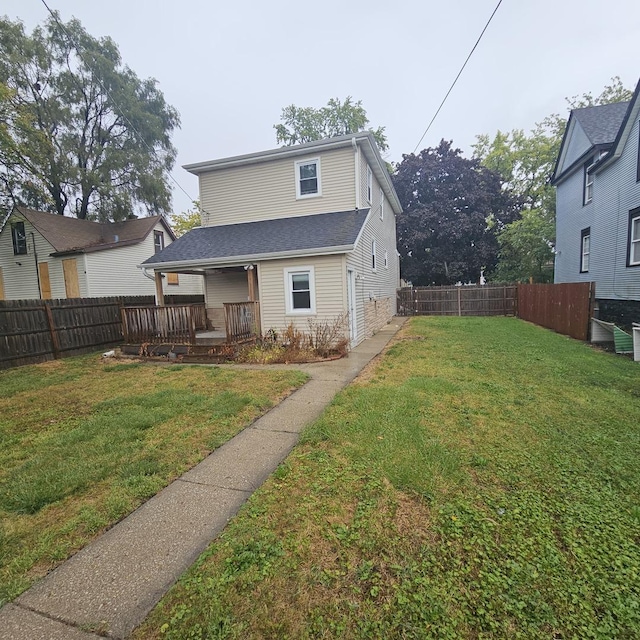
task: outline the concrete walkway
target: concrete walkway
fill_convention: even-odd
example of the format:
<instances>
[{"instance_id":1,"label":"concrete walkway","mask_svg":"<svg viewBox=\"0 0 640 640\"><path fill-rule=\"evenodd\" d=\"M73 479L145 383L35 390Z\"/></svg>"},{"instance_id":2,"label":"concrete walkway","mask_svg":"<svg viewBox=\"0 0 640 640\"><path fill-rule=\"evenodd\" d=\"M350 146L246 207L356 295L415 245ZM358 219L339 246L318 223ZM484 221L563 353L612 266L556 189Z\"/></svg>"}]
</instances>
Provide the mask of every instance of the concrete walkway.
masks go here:
<instances>
[{"instance_id":1,"label":"concrete walkway","mask_svg":"<svg viewBox=\"0 0 640 640\"><path fill-rule=\"evenodd\" d=\"M350 383L373 358L380 353L404 322L405 318L394 318L390 324L349 353L349 357L331 362L297 365L311 377L305 385L158 494L121 522L94 541L0 611L0 640L87 640L102 637L125 638L140 624L163 595L220 532L248 498L283 461L295 445L303 428L318 417L337 392Z\"/></svg>"}]
</instances>

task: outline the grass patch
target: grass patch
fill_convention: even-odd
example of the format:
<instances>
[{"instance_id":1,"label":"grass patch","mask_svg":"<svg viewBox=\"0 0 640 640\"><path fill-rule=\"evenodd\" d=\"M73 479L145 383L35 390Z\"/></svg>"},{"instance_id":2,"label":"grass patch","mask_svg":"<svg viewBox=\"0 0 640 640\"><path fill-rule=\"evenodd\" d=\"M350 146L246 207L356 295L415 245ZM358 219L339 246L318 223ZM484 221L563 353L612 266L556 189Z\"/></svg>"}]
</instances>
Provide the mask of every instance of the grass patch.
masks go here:
<instances>
[{"instance_id":1,"label":"grass patch","mask_svg":"<svg viewBox=\"0 0 640 640\"><path fill-rule=\"evenodd\" d=\"M242 371L216 367L164 367L139 363L108 365L93 355L14 369L0 374L0 605L18 595L33 582L109 526L115 523L243 428L306 379L302 373L287 371Z\"/></svg>"},{"instance_id":2,"label":"grass patch","mask_svg":"<svg viewBox=\"0 0 640 640\"><path fill-rule=\"evenodd\" d=\"M303 434L303 442L165 598L133 637L141 638L633 638L640 627L640 368L630 360L595 351L583 344L512 318L422 318L413 320L379 363L340 395L318 421Z\"/></svg>"}]
</instances>

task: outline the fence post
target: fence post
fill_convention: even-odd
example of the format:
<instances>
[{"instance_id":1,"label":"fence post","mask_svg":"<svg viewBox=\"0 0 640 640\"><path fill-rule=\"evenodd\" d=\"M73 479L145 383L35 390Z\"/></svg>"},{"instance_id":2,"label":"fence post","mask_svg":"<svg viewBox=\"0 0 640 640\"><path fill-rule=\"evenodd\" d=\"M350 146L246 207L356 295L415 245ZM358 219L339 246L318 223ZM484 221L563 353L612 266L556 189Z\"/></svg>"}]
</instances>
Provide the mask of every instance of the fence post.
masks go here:
<instances>
[{"instance_id":1,"label":"fence post","mask_svg":"<svg viewBox=\"0 0 640 640\"><path fill-rule=\"evenodd\" d=\"M458 312L458 316L461 316L461 287L457 287L457 292Z\"/></svg>"},{"instance_id":2,"label":"fence post","mask_svg":"<svg viewBox=\"0 0 640 640\"><path fill-rule=\"evenodd\" d=\"M46 315L48 323L49 331L51 336L53 353L55 359L59 359L61 350L59 340L54 321L52 311L49 304L45 302L44 305Z\"/></svg>"}]
</instances>

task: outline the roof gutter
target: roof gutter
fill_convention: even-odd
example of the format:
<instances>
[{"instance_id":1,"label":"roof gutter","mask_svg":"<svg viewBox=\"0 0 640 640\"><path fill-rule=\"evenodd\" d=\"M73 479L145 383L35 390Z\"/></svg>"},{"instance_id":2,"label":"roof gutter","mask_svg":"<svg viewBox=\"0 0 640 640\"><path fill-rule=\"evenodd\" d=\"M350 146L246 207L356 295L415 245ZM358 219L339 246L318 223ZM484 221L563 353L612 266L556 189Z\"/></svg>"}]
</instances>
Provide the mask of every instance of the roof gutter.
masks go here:
<instances>
[{"instance_id":1,"label":"roof gutter","mask_svg":"<svg viewBox=\"0 0 640 640\"><path fill-rule=\"evenodd\" d=\"M321 249L315 248L303 250L294 250L274 253L258 254L251 254L239 256L232 256L208 259L202 259L168 262L144 263L136 266L141 269L152 269L155 271L170 271L188 268L214 268L222 266L239 266L244 265L250 262L267 261L295 257L309 256L332 255L346 253L353 251L355 245L343 245L341 246L328 247Z\"/></svg>"}]
</instances>

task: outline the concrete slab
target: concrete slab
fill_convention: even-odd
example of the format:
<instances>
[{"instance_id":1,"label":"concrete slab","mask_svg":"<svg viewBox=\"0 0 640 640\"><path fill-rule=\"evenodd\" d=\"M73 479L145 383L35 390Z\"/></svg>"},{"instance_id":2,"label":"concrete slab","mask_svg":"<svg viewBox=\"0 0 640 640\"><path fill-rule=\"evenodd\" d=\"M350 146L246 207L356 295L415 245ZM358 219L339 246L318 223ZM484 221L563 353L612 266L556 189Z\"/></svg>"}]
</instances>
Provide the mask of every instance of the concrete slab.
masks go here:
<instances>
[{"instance_id":1,"label":"concrete slab","mask_svg":"<svg viewBox=\"0 0 640 640\"><path fill-rule=\"evenodd\" d=\"M102 636L84 631L12 604L7 604L0 611L0 640L58 640L99 640Z\"/></svg>"},{"instance_id":2,"label":"concrete slab","mask_svg":"<svg viewBox=\"0 0 640 640\"><path fill-rule=\"evenodd\" d=\"M259 487L290 452L298 441L295 433L261 431L254 428L247 428L181 477L181 481L192 482L230 489L252 492Z\"/></svg>"},{"instance_id":3,"label":"concrete slab","mask_svg":"<svg viewBox=\"0 0 640 640\"><path fill-rule=\"evenodd\" d=\"M18 605L79 627L97 629L111 637L124 638L138 625L177 578L190 566L209 543L224 527L248 497L250 493L178 481L168 487L127 518L70 559L17 599ZM29 635L18 636L27 640Z\"/></svg>"}]
</instances>

